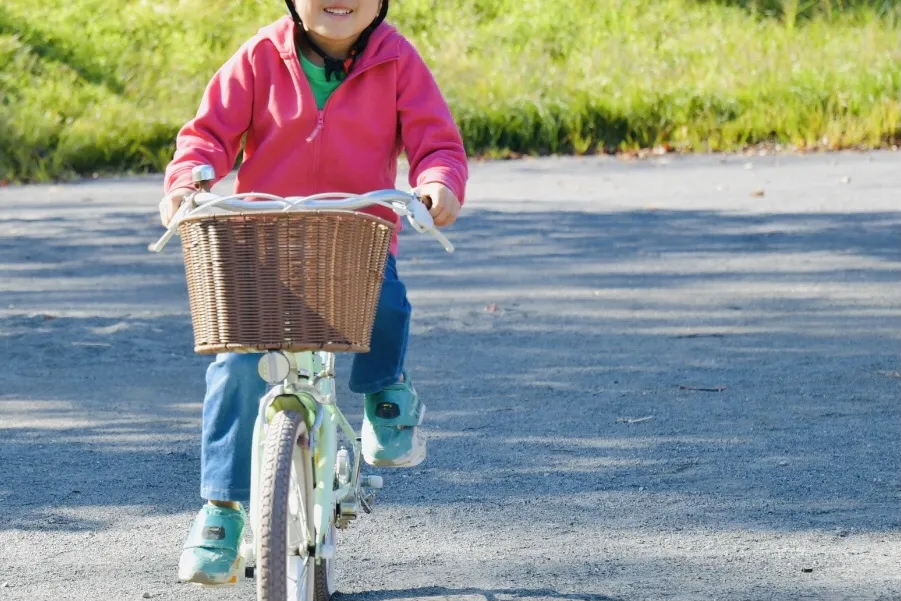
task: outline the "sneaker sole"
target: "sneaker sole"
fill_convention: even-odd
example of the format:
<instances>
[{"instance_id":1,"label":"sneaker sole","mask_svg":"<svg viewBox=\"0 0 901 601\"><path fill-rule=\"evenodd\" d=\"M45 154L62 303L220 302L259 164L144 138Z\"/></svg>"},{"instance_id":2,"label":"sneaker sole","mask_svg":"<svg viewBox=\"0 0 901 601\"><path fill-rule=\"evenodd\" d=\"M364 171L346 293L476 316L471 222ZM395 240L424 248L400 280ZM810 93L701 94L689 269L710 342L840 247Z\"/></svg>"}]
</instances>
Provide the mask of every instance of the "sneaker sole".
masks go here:
<instances>
[{"instance_id":1,"label":"sneaker sole","mask_svg":"<svg viewBox=\"0 0 901 601\"><path fill-rule=\"evenodd\" d=\"M204 588L213 588L230 587L236 585L238 580L238 575L242 572L244 563L243 558L239 557L233 567L233 570L227 576L220 578L214 578L203 572L195 572L187 576L179 572L179 580L185 583L198 585Z\"/></svg>"},{"instance_id":2,"label":"sneaker sole","mask_svg":"<svg viewBox=\"0 0 901 601\"><path fill-rule=\"evenodd\" d=\"M425 406L423 405L421 410L416 433L414 436L414 444L409 453L397 459L391 460L376 460L363 453L363 458L369 466L380 467L411 468L421 464L425 459L427 454L426 449L426 439L424 434L418 430L423 422L425 413Z\"/></svg>"},{"instance_id":3,"label":"sneaker sole","mask_svg":"<svg viewBox=\"0 0 901 601\"><path fill-rule=\"evenodd\" d=\"M198 573L187 579L180 577L179 579L184 583L197 585L203 588L217 588L230 587L236 585L238 579L236 574L227 579L222 581L208 577L206 574Z\"/></svg>"}]
</instances>

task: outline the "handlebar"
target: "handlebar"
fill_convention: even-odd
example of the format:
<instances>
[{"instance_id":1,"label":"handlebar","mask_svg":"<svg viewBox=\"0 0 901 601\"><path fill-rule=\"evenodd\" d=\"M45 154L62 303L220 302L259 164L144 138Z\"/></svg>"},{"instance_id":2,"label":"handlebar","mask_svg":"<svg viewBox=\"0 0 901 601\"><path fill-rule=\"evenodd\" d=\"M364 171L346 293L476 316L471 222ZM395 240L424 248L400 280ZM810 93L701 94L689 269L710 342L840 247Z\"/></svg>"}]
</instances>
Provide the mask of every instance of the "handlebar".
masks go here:
<instances>
[{"instance_id":1,"label":"handlebar","mask_svg":"<svg viewBox=\"0 0 901 601\"><path fill-rule=\"evenodd\" d=\"M151 252L160 252L177 231L178 226L185 218L210 212L216 209L232 212L290 212L315 210L336 211L358 210L372 206L383 206L392 210L399 216L406 217L416 231L430 234L440 242L448 253L454 252L454 245L437 229L426 205L429 199L412 192L388 189L362 194L328 193L302 197L283 197L262 193L246 193L221 196L204 190L189 194L172 219L165 234L155 243L148 246Z\"/></svg>"}]
</instances>

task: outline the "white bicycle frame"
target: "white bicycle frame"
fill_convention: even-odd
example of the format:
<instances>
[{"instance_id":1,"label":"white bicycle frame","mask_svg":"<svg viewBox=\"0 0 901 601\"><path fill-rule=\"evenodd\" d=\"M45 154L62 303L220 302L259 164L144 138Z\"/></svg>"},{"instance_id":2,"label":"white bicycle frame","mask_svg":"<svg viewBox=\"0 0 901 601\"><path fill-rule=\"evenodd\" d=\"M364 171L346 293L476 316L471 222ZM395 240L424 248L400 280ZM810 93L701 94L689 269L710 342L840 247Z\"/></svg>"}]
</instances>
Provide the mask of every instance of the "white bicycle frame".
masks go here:
<instances>
[{"instance_id":1,"label":"white bicycle frame","mask_svg":"<svg viewBox=\"0 0 901 601\"><path fill-rule=\"evenodd\" d=\"M326 352L311 352L289 353L277 352L264 354L260 361L277 361L276 355L284 356L290 366L290 373L281 383L276 385L261 399L253 436L251 468L250 518L253 532L260 532L259 515L260 481L267 426L266 412L278 397L286 395L295 397L304 405L308 425L307 448L312 455L314 532L307 534L307 540L315 541L315 556L318 560L331 558L335 550L326 541L335 507L343 503L354 503L361 498L366 503L360 478L361 443L359 437L336 404L334 375L335 354ZM348 482L335 489L334 484L339 427L348 439L353 442L354 471ZM253 561L260 554L255 542L242 548L242 555L246 561Z\"/></svg>"},{"instance_id":2,"label":"white bicycle frame","mask_svg":"<svg viewBox=\"0 0 901 601\"><path fill-rule=\"evenodd\" d=\"M316 562L333 557L335 547L327 541L336 507L343 507L339 514L353 519L361 507L368 513L371 498L364 493L360 472L362 457L362 442L336 404L334 373L335 354L326 352L289 353L276 351L263 354L260 363L261 376L274 387L261 399L252 441L250 518L253 533L260 533L260 481L267 424L267 411L277 398L291 395L300 401L308 427L308 446L314 469L312 475L314 532L305 533L306 541L314 541ZM260 193L248 193L223 196L201 191L189 196L174 216L165 234L148 249L159 253L176 232L181 220L201 214L255 212L324 211L353 211L376 205L389 208L400 216L406 217L416 231L433 235L449 253L454 251L453 245L436 228L428 210L418 195L395 190L382 190L360 195L332 193L303 197L283 197ZM353 445L353 471L348 480L334 487L338 449L339 428ZM253 542L242 545L241 554L245 561L254 561L259 555L259 537L255 535ZM382 488L380 479L369 477L367 488Z\"/></svg>"}]
</instances>

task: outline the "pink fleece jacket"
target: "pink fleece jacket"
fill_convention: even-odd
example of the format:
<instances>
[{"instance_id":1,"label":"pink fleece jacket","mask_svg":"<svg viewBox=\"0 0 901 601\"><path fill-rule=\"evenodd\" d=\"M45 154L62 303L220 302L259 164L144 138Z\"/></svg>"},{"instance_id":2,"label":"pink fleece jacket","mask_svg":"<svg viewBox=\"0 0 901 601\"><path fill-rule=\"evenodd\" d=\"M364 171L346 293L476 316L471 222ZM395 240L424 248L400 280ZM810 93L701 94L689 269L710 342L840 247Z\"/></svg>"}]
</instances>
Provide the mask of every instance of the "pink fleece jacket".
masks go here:
<instances>
[{"instance_id":1,"label":"pink fleece jacket","mask_svg":"<svg viewBox=\"0 0 901 601\"><path fill-rule=\"evenodd\" d=\"M197 164L212 164L219 180L232 170L242 138L246 134L243 162L238 171L234 192L265 192L284 196L334 192L360 193L395 187L398 156L405 150L410 166L410 186L436 182L447 185L463 203L468 175L467 160L462 140L448 107L430 71L411 43L385 22L376 29L352 71L320 112L300 66L293 39L293 22L287 16L260 30L214 75L205 92L196 116L183 127L177 138L175 157L166 170L166 192L191 185L191 171ZM395 223L400 230L400 220L389 210L376 206L368 211ZM391 253L397 253L396 234Z\"/></svg>"}]
</instances>

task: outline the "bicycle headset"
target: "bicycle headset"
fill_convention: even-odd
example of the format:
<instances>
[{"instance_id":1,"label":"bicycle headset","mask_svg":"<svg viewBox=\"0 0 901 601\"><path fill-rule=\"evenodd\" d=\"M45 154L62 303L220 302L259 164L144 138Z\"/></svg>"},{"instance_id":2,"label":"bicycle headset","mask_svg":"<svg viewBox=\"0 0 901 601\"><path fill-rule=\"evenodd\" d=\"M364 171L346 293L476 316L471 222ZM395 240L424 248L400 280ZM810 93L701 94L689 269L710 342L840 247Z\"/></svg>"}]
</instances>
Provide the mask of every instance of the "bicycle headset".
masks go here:
<instances>
[{"instance_id":1,"label":"bicycle headset","mask_svg":"<svg viewBox=\"0 0 901 601\"><path fill-rule=\"evenodd\" d=\"M298 57L301 50L298 43L301 39L317 54L324 60L326 80L330 81L333 73L338 77L343 77L349 74L358 56L362 54L372 33L385 19L387 15L389 0L381 0L380 11L375 20L365 29L361 33L359 37L352 46L346 59L336 59L329 56L311 39L294 5L294 0L285 0L287 6L295 25L295 43L298 47Z\"/></svg>"}]
</instances>

